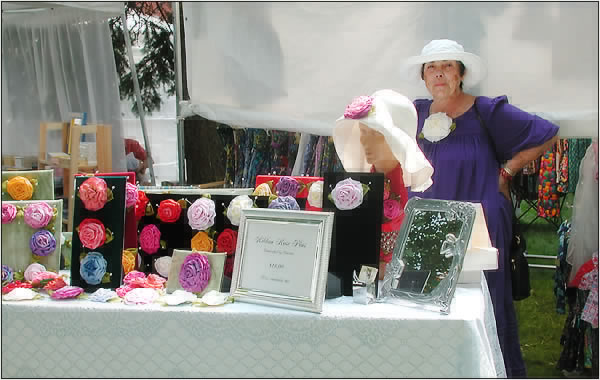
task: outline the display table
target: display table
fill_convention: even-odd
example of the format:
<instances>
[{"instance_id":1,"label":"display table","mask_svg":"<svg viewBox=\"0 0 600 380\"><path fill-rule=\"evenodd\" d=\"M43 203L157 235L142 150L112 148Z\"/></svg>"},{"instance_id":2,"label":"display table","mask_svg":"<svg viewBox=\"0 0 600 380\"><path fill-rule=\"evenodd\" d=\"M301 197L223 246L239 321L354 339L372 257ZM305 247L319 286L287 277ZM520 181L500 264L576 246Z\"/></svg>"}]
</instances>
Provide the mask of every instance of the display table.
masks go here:
<instances>
[{"instance_id":1,"label":"display table","mask_svg":"<svg viewBox=\"0 0 600 380\"><path fill-rule=\"evenodd\" d=\"M322 314L317 314L238 302L216 307L181 306L167 307L157 305L131 306L120 303L96 303L85 300L43 300L2 302L2 377L22 377L33 378L56 377L91 378L119 377L134 378L177 377L213 378L274 377L363 378L506 377L497 337L492 308L486 283L463 285L457 288L449 315L408 307L383 303L363 305L353 303L350 296L325 301Z\"/></svg>"}]
</instances>

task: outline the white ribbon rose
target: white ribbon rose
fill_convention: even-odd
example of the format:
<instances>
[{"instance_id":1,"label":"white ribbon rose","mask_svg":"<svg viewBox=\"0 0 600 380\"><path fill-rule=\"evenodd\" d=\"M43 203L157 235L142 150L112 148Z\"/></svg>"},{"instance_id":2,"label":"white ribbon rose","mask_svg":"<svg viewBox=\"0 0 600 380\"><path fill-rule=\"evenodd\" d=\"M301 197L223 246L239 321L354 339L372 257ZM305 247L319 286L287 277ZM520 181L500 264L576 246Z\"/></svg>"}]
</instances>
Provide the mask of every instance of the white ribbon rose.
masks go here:
<instances>
[{"instance_id":1,"label":"white ribbon rose","mask_svg":"<svg viewBox=\"0 0 600 380\"><path fill-rule=\"evenodd\" d=\"M234 226L239 226L241 217L241 210L244 208L253 208L253 203L252 199L247 196L249 195L241 195L234 198L230 203L227 210L227 217Z\"/></svg>"},{"instance_id":2,"label":"white ribbon rose","mask_svg":"<svg viewBox=\"0 0 600 380\"><path fill-rule=\"evenodd\" d=\"M163 256L159 258L154 262L155 268L159 275L163 277L168 278L168 274L169 274L172 257L170 256Z\"/></svg>"},{"instance_id":3,"label":"white ribbon rose","mask_svg":"<svg viewBox=\"0 0 600 380\"><path fill-rule=\"evenodd\" d=\"M432 142L436 142L441 140L448 136L450 132L454 129L452 120L447 114L442 112L438 112L431 115L425 120L424 125L422 131L423 137Z\"/></svg>"},{"instance_id":4,"label":"white ribbon rose","mask_svg":"<svg viewBox=\"0 0 600 380\"><path fill-rule=\"evenodd\" d=\"M323 198L323 187L324 181L316 181L310 185L309 192L307 198L307 200L312 207L322 208Z\"/></svg>"}]
</instances>

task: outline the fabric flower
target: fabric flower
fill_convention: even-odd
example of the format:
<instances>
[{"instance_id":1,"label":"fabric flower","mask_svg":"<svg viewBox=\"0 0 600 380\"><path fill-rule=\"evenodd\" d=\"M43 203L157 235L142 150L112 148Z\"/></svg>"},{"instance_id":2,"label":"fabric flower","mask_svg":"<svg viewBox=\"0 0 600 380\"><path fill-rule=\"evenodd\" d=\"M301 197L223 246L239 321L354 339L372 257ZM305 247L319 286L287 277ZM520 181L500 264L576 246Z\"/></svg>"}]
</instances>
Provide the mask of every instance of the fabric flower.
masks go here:
<instances>
[{"instance_id":1,"label":"fabric flower","mask_svg":"<svg viewBox=\"0 0 600 380\"><path fill-rule=\"evenodd\" d=\"M54 215L54 211L52 207L45 202L37 202L26 206L24 213L24 218L25 222L31 227L35 229L46 227L52 219Z\"/></svg>"},{"instance_id":2,"label":"fabric flower","mask_svg":"<svg viewBox=\"0 0 600 380\"><path fill-rule=\"evenodd\" d=\"M6 187L7 191L11 197L15 200L28 200L32 198L33 194L33 186L29 179L21 176L16 176L7 181Z\"/></svg>"},{"instance_id":3,"label":"fabric flower","mask_svg":"<svg viewBox=\"0 0 600 380\"><path fill-rule=\"evenodd\" d=\"M309 190L307 198L308 203L313 207L322 208L323 198L323 189L324 181L316 181L311 184Z\"/></svg>"},{"instance_id":4,"label":"fabric flower","mask_svg":"<svg viewBox=\"0 0 600 380\"><path fill-rule=\"evenodd\" d=\"M138 221L144 216L145 216L146 207L149 201L144 191L138 190L137 194L137 198L135 206L135 212L136 220Z\"/></svg>"},{"instance_id":5,"label":"fabric flower","mask_svg":"<svg viewBox=\"0 0 600 380\"><path fill-rule=\"evenodd\" d=\"M217 238L217 252L226 252L228 256L233 255L236 250L236 246L237 242L238 232L232 229L226 228L221 232Z\"/></svg>"},{"instance_id":6,"label":"fabric flower","mask_svg":"<svg viewBox=\"0 0 600 380\"><path fill-rule=\"evenodd\" d=\"M207 256L199 253L192 253L185 258L180 270L179 277L179 282L184 290L192 292L201 292L206 288L211 276L211 267L209 262Z\"/></svg>"},{"instance_id":7,"label":"fabric flower","mask_svg":"<svg viewBox=\"0 0 600 380\"><path fill-rule=\"evenodd\" d=\"M190 227L195 230L205 230L213 226L216 214L215 209L215 205L214 201L205 197L203 197L198 199L189 207L187 212L188 220Z\"/></svg>"},{"instance_id":8,"label":"fabric flower","mask_svg":"<svg viewBox=\"0 0 600 380\"><path fill-rule=\"evenodd\" d=\"M80 287L74 286L66 286L54 291L50 296L54 299L64 299L73 298L77 297L84 292L84 289Z\"/></svg>"},{"instance_id":9,"label":"fabric flower","mask_svg":"<svg viewBox=\"0 0 600 380\"><path fill-rule=\"evenodd\" d=\"M39 256L47 256L54 252L56 248L56 241L54 235L50 232L46 230L40 230L35 232L30 239L30 248L33 254Z\"/></svg>"},{"instance_id":10,"label":"fabric flower","mask_svg":"<svg viewBox=\"0 0 600 380\"><path fill-rule=\"evenodd\" d=\"M391 220L395 219L401 215L402 213L402 209L399 202L396 200L392 199L388 199L384 201L383 207L383 211L384 217Z\"/></svg>"},{"instance_id":11,"label":"fabric flower","mask_svg":"<svg viewBox=\"0 0 600 380\"><path fill-rule=\"evenodd\" d=\"M331 196L336 207L341 210L351 210L359 206L363 201L363 188L361 183L350 178L348 178L337 183L335 187L331 192Z\"/></svg>"},{"instance_id":12,"label":"fabric flower","mask_svg":"<svg viewBox=\"0 0 600 380\"><path fill-rule=\"evenodd\" d=\"M120 298L124 298L126 294L130 291L134 289L134 288L128 285L123 285L118 288L115 291Z\"/></svg>"},{"instance_id":13,"label":"fabric flower","mask_svg":"<svg viewBox=\"0 0 600 380\"><path fill-rule=\"evenodd\" d=\"M372 107L374 98L370 96L359 96L354 98L350 104L346 108L344 114L344 118L351 119L360 119L368 114Z\"/></svg>"},{"instance_id":14,"label":"fabric flower","mask_svg":"<svg viewBox=\"0 0 600 380\"><path fill-rule=\"evenodd\" d=\"M167 223L172 223L178 220L181 213L181 205L173 199L168 199L160 202L158 210L158 217L162 222Z\"/></svg>"},{"instance_id":15,"label":"fabric flower","mask_svg":"<svg viewBox=\"0 0 600 380\"><path fill-rule=\"evenodd\" d=\"M124 274L126 275L135 269L136 259L136 249L135 251L125 249L127 250L123 250L122 255L122 265Z\"/></svg>"},{"instance_id":16,"label":"fabric flower","mask_svg":"<svg viewBox=\"0 0 600 380\"><path fill-rule=\"evenodd\" d=\"M148 304L154 302L159 296L155 289L149 288L137 288L131 290L125 294L124 299L124 303L128 305L137 305Z\"/></svg>"},{"instance_id":17,"label":"fabric flower","mask_svg":"<svg viewBox=\"0 0 600 380\"><path fill-rule=\"evenodd\" d=\"M143 278L135 278L130 281L128 285L132 288L142 288L146 287L146 279L145 277Z\"/></svg>"},{"instance_id":18,"label":"fabric flower","mask_svg":"<svg viewBox=\"0 0 600 380\"><path fill-rule=\"evenodd\" d=\"M57 273L48 271L41 271L39 272L35 272L32 276L32 280L31 280L33 288L34 287L39 287L41 282L41 281L50 279L53 280L59 277Z\"/></svg>"},{"instance_id":19,"label":"fabric flower","mask_svg":"<svg viewBox=\"0 0 600 380\"><path fill-rule=\"evenodd\" d=\"M126 285L130 285L133 280L137 278L140 278L145 279L146 277L145 273L137 271L136 272L135 270L130 272L124 277L123 282Z\"/></svg>"},{"instance_id":20,"label":"fabric flower","mask_svg":"<svg viewBox=\"0 0 600 380\"><path fill-rule=\"evenodd\" d=\"M275 199L269 203L268 208L270 209L293 210L300 210L300 208L295 198L291 196L286 196L282 197L280 196Z\"/></svg>"},{"instance_id":21,"label":"fabric flower","mask_svg":"<svg viewBox=\"0 0 600 380\"><path fill-rule=\"evenodd\" d=\"M44 271L46 271L46 269L42 264L36 263L31 263L26 269L24 273L24 277L26 281L32 281L34 273Z\"/></svg>"},{"instance_id":22,"label":"fabric flower","mask_svg":"<svg viewBox=\"0 0 600 380\"><path fill-rule=\"evenodd\" d=\"M4 297L3 295L3 300L8 301L12 301L31 300L36 298L40 298L40 294L28 288L15 288L9 292Z\"/></svg>"},{"instance_id":23,"label":"fabric flower","mask_svg":"<svg viewBox=\"0 0 600 380\"><path fill-rule=\"evenodd\" d=\"M3 284L5 281L10 282L14 281L13 280L13 269L7 265L2 265L2 271L1 280Z\"/></svg>"},{"instance_id":24,"label":"fabric flower","mask_svg":"<svg viewBox=\"0 0 600 380\"><path fill-rule=\"evenodd\" d=\"M174 306L179 305L183 303L187 303L192 302L197 300L197 296L190 292L179 289L170 294L163 296L160 300L166 304L170 306Z\"/></svg>"},{"instance_id":25,"label":"fabric flower","mask_svg":"<svg viewBox=\"0 0 600 380\"><path fill-rule=\"evenodd\" d=\"M106 260L101 253L97 252L90 252L82 259L80 266L80 275L83 280L90 285L96 285L100 284L106 272L107 264Z\"/></svg>"},{"instance_id":26,"label":"fabric flower","mask_svg":"<svg viewBox=\"0 0 600 380\"><path fill-rule=\"evenodd\" d=\"M2 288L2 294L6 294L17 288L33 288L31 284L32 283L19 281L18 280L13 282L12 282L3 287Z\"/></svg>"},{"instance_id":27,"label":"fabric flower","mask_svg":"<svg viewBox=\"0 0 600 380\"><path fill-rule=\"evenodd\" d=\"M268 183L263 183L259 185L258 185L253 192L252 195L257 196L267 196L272 195L272 191L271 188Z\"/></svg>"},{"instance_id":28,"label":"fabric flower","mask_svg":"<svg viewBox=\"0 0 600 380\"><path fill-rule=\"evenodd\" d=\"M277 195L281 197L288 196L295 197L300 189L300 185L298 181L292 177L288 176L283 176L276 185L276 189Z\"/></svg>"},{"instance_id":29,"label":"fabric flower","mask_svg":"<svg viewBox=\"0 0 600 380\"><path fill-rule=\"evenodd\" d=\"M145 281L144 287L147 288L161 289L163 288L166 281L166 279L158 275L154 274L149 274Z\"/></svg>"},{"instance_id":30,"label":"fabric flower","mask_svg":"<svg viewBox=\"0 0 600 380\"><path fill-rule=\"evenodd\" d=\"M253 200L246 195L240 195L231 200L226 213L228 218L233 225L239 226L241 217L241 210L245 208L253 208Z\"/></svg>"},{"instance_id":31,"label":"fabric flower","mask_svg":"<svg viewBox=\"0 0 600 380\"><path fill-rule=\"evenodd\" d=\"M106 241L106 230L103 224L100 220L92 218L85 218L80 224L77 228L78 235L82 245L87 248L91 249L95 249L103 245Z\"/></svg>"},{"instance_id":32,"label":"fabric flower","mask_svg":"<svg viewBox=\"0 0 600 380\"><path fill-rule=\"evenodd\" d=\"M160 247L160 239L161 233L157 226L153 224L145 225L140 234L139 239L140 246L142 250L149 254L153 254L157 252Z\"/></svg>"},{"instance_id":33,"label":"fabric flower","mask_svg":"<svg viewBox=\"0 0 600 380\"><path fill-rule=\"evenodd\" d=\"M108 190L107 183L103 179L96 177L92 177L87 179L80 185L78 194L86 209L92 211L96 211L102 209L108 200Z\"/></svg>"},{"instance_id":34,"label":"fabric flower","mask_svg":"<svg viewBox=\"0 0 600 380\"><path fill-rule=\"evenodd\" d=\"M221 293L215 290L212 290L208 292L199 300L202 302L207 305L212 306L217 306L222 305L226 303L228 299L228 294L225 293Z\"/></svg>"},{"instance_id":35,"label":"fabric flower","mask_svg":"<svg viewBox=\"0 0 600 380\"><path fill-rule=\"evenodd\" d=\"M195 251L212 252L214 247L214 242L212 238L204 231L200 231L192 238L191 243L191 248Z\"/></svg>"},{"instance_id":36,"label":"fabric flower","mask_svg":"<svg viewBox=\"0 0 600 380\"><path fill-rule=\"evenodd\" d=\"M15 218L17 214L17 207L12 204L2 202L2 224L4 224L11 223Z\"/></svg>"},{"instance_id":37,"label":"fabric flower","mask_svg":"<svg viewBox=\"0 0 600 380\"><path fill-rule=\"evenodd\" d=\"M54 291L62 288L66 286L68 286L62 277L58 277L53 280L47 283L42 289Z\"/></svg>"},{"instance_id":38,"label":"fabric flower","mask_svg":"<svg viewBox=\"0 0 600 380\"><path fill-rule=\"evenodd\" d=\"M170 270L170 266L172 261L172 257L170 256L163 256L159 258L154 262L154 264L155 268L159 275L163 277L168 278L168 275Z\"/></svg>"},{"instance_id":39,"label":"fabric flower","mask_svg":"<svg viewBox=\"0 0 600 380\"><path fill-rule=\"evenodd\" d=\"M422 134L424 138L432 142L436 142L441 140L448 136L450 132L454 129L452 120L447 114L442 112L438 112L431 115L425 120L422 130Z\"/></svg>"},{"instance_id":40,"label":"fabric flower","mask_svg":"<svg viewBox=\"0 0 600 380\"><path fill-rule=\"evenodd\" d=\"M138 191L137 186L131 183L127 182L126 185L126 189L125 193L126 197L126 208L129 208L135 205L136 205L138 198Z\"/></svg>"},{"instance_id":41,"label":"fabric flower","mask_svg":"<svg viewBox=\"0 0 600 380\"><path fill-rule=\"evenodd\" d=\"M118 295L115 291L108 289L102 288L98 288L94 293L90 294L88 298L90 301L97 302L106 302L117 297L118 297Z\"/></svg>"}]
</instances>

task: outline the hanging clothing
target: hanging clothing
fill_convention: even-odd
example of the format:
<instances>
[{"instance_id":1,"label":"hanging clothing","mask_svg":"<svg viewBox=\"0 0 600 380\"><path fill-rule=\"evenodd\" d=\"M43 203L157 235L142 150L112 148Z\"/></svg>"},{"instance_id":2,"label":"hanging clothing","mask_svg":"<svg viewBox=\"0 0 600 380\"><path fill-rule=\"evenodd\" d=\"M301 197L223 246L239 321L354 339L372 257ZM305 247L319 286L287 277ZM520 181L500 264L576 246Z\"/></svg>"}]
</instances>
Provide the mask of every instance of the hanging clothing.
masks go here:
<instances>
[{"instance_id":1,"label":"hanging clothing","mask_svg":"<svg viewBox=\"0 0 600 380\"><path fill-rule=\"evenodd\" d=\"M556 151L555 147L551 147L541 158L541 163L539 173L538 201L537 206L537 213L539 217L548 218L558 217L560 214L560 209L559 198L557 190L555 165L556 161Z\"/></svg>"},{"instance_id":2,"label":"hanging clothing","mask_svg":"<svg viewBox=\"0 0 600 380\"><path fill-rule=\"evenodd\" d=\"M595 159L594 145L590 145L587 150L583 159L581 162L579 172L579 182L576 189L573 204L570 239L567 254L567 262L572 265L572 269L569 279L570 283L583 264L591 259L594 252L598 251L598 184L595 179L595 174L597 170Z\"/></svg>"},{"instance_id":3,"label":"hanging clothing","mask_svg":"<svg viewBox=\"0 0 600 380\"><path fill-rule=\"evenodd\" d=\"M569 167L568 179L569 183L568 187L570 192L575 192L577 185L579 182L579 170L580 164L582 160L585 155L587 149L593 140L589 139L568 139L569 150L568 151L568 160L570 164Z\"/></svg>"},{"instance_id":4,"label":"hanging clothing","mask_svg":"<svg viewBox=\"0 0 600 380\"><path fill-rule=\"evenodd\" d=\"M557 143L557 155L557 171L556 175L557 181L557 191L563 193L569 193L568 180L568 139L560 139Z\"/></svg>"},{"instance_id":5,"label":"hanging clothing","mask_svg":"<svg viewBox=\"0 0 600 380\"><path fill-rule=\"evenodd\" d=\"M566 301L567 281L571 268L570 264L567 263L566 258L569 239L570 227L570 223L567 221L563 221L560 226L557 233L559 237L559 248L557 258L557 264L554 276L554 292L556 299L556 312L560 314L565 314L566 310Z\"/></svg>"},{"instance_id":6,"label":"hanging clothing","mask_svg":"<svg viewBox=\"0 0 600 380\"><path fill-rule=\"evenodd\" d=\"M589 290L589 294L586 301L582 314L582 320L589 322L592 326L592 328L598 328L598 256L598 252L595 252L592 260L593 264L593 268L588 272L583 275L579 284L578 288L584 290Z\"/></svg>"}]
</instances>

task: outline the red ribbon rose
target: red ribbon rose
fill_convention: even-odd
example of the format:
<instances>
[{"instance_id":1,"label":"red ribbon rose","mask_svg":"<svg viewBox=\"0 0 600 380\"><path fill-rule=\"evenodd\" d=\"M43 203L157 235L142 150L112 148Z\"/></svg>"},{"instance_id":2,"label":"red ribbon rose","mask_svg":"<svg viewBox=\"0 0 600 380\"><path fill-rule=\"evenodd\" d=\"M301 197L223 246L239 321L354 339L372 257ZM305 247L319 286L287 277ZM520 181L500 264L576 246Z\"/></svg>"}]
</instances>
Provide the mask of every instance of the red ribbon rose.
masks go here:
<instances>
[{"instance_id":1,"label":"red ribbon rose","mask_svg":"<svg viewBox=\"0 0 600 380\"><path fill-rule=\"evenodd\" d=\"M181 213L181 205L173 199L168 199L160 202L158 210L158 218L163 222L168 223L172 223L178 220Z\"/></svg>"},{"instance_id":2,"label":"red ribbon rose","mask_svg":"<svg viewBox=\"0 0 600 380\"><path fill-rule=\"evenodd\" d=\"M237 231L227 228L226 227L219 235L217 239L217 252L226 252L229 257L234 254L236 250L237 236L238 235Z\"/></svg>"},{"instance_id":3,"label":"red ribbon rose","mask_svg":"<svg viewBox=\"0 0 600 380\"><path fill-rule=\"evenodd\" d=\"M138 190L138 197L135 206L135 212L136 220L139 221L145 214L146 207L149 201L144 191Z\"/></svg>"},{"instance_id":4,"label":"red ribbon rose","mask_svg":"<svg viewBox=\"0 0 600 380\"><path fill-rule=\"evenodd\" d=\"M77 229L78 234L81 242L84 247L91 249L95 249L101 246L105 243L106 239L106 232L105 228L103 224L100 220L92 218L87 218L82 221Z\"/></svg>"}]
</instances>

